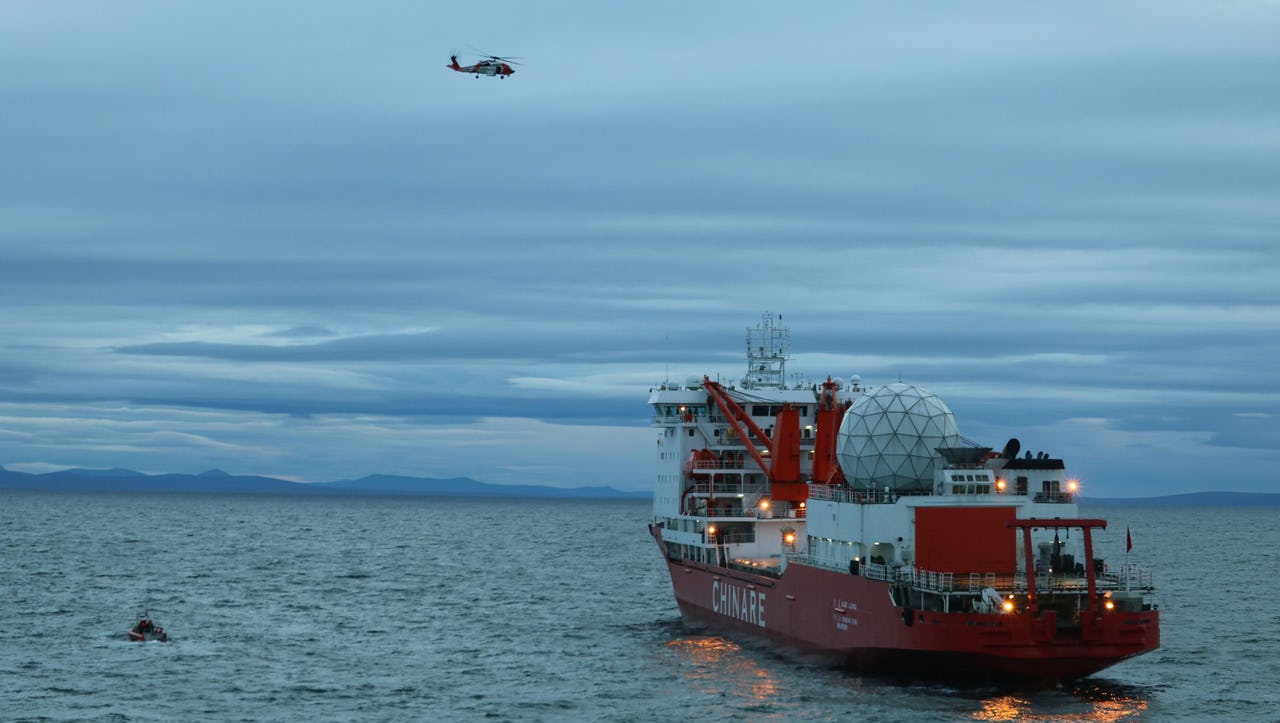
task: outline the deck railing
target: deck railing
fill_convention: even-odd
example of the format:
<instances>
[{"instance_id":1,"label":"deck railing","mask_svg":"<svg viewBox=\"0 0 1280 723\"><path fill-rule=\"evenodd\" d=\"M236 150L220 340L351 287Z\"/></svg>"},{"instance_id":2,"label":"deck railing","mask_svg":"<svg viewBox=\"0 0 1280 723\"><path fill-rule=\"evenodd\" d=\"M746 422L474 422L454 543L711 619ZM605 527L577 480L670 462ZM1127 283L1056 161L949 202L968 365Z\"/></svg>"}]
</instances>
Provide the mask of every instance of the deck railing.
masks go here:
<instances>
[{"instance_id":1,"label":"deck railing","mask_svg":"<svg viewBox=\"0 0 1280 723\"><path fill-rule=\"evenodd\" d=\"M721 545L754 543L757 539L753 531L742 531L744 532L724 533L719 533L709 540L715 544Z\"/></svg>"},{"instance_id":2,"label":"deck railing","mask_svg":"<svg viewBox=\"0 0 1280 723\"><path fill-rule=\"evenodd\" d=\"M1024 593L1028 591L1026 573L969 573L961 577L962 582L957 586L956 573L932 571L908 566L895 566L876 563L859 563L856 574L872 579L905 585L918 590L961 595L978 594L985 588L992 588L1003 593ZM1118 570L1101 573L1096 576L1096 589L1100 592L1127 590L1155 591L1150 572L1135 565L1127 565ZM1042 573L1036 575L1036 589L1042 595L1054 593L1074 594L1088 591L1087 578L1083 575L1062 575ZM787 560L814 567L849 572L849 563L820 559L804 554L787 554Z\"/></svg>"},{"instance_id":3,"label":"deck railing","mask_svg":"<svg viewBox=\"0 0 1280 723\"><path fill-rule=\"evenodd\" d=\"M754 510L749 514L740 508L714 508L698 513L697 517L716 518L752 518L756 517Z\"/></svg>"},{"instance_id":4,"label":"deck railing","mask_svg":"<svg viewBox=\"0 0 1280 723\"><path fill-rule=\"evenodd\" d=\"M896 500L899 495L892 491L876 490L861 490L825 485L809 485L809 498L813 500L821 500L845 503L867 504L872 503L890 503Z\"/></svg>"},{"instance_id":5,"label":"deck railing","mask_svg":"<svg viewBox=\"0 0 1280 723\"><path fill-rule=\"evenodd\" d=\"M740 471L748 467L747 462L739 460L727 460L700 459L692 460L689 464L690 470L717 470ZM753 462L751 468L757 471Z\"/></svg>"},{"instance_id":6,"label":"deck railing","mask_svg":"<svg viewBox=\"0 0 1280 723\"><path fill-rule=\"evenodd\" d=\"M1069 491L1043 491L1034 493L1034 501L1038 503L1070 503L1075 501L1075 494Z\"/></svg>"},{"instance_id":7,"label":"deck railing","mask_svg":"<svg viewBox=\"0 0 1280 723\"><path fill-rule=\"evenodd\" d=\"M1152 574L1149 570L1132 563L1127 563L1120 566L1113 575L1108 573L1108 577L1114 576L1119 584L1123 585L1125 590L1153 590L1154 586Z\"/></svg>"},{"instance_id":8,"label":"deck railing","mask_svg":"<svg viewBox=\"0 0 1280 723\"><path fill-rule=\"evenodd\" d=\"M698 483L689 486L688 490L693 493L736 494L763 494L768 490L767 485L760 483L753 483L741 484L737 482L719 481L712 485L705 483Z\"/></svg>"}]
</instances>

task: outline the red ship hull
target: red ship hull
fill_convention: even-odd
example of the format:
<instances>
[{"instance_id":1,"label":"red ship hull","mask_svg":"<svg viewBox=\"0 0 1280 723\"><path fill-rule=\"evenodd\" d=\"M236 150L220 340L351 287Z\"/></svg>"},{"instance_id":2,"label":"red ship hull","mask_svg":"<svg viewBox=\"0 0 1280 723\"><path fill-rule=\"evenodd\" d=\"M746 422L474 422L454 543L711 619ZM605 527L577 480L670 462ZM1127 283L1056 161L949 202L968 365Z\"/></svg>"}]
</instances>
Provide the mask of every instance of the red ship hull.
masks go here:
<instances>
[{"instance_id":1,"label":"red ship hull","mask_svg":"<svg viewBox=\"0 0 1280 723\"><path fill-rule=\"evenodd\" d=\"M668 565L676 598L685 622L722 632L744 633L858 672L881 675L1038 680L1068 680L1083 677L1160 646L1158 611L1092 613L1062 625L1054 612L999 614L913 610L895 605L888 582L792 562L778 578L684 560L671 560L655 527L653 531Z\"/></svg>"}]
</instances>

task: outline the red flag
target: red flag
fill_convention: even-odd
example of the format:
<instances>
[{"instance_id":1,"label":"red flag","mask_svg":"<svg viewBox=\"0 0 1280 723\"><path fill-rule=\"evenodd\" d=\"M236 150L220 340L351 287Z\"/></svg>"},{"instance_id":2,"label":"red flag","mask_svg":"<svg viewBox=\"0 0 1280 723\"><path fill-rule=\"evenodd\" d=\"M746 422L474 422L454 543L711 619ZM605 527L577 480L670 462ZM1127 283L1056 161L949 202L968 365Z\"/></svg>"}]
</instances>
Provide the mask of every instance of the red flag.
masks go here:
<instances>
[{"instance_id":1,"label":"red flag","mask_svg":"<svg viewBox=\"0 0 1280 723\"><path fill-rule=\"evenodd\" d=\"M1127 526L1126 531L1126 542L1127 546L1126 549L1126 554L1132 550L1133 546L1130 529Z\"/></svg>"}]
</instances>

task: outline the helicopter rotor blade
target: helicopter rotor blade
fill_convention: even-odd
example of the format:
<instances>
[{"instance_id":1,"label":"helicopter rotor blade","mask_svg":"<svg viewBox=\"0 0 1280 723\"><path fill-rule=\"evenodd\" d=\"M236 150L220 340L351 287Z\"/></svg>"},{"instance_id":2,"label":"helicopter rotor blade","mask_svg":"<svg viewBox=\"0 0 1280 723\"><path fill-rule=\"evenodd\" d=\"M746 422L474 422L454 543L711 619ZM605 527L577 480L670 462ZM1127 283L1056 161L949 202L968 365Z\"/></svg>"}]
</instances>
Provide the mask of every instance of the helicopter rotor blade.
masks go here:
<instances>
[{"instance_id":1,"label":"helicopter rotor blade","mask_svg":"<svg viewBox=\"0 0 1280 723\"><path fill-rule=\"evenodd\" d=\"M500 62L505 62L519 65L520 63L514 61L524 60L521 56L513 56L509 57L499 56L487 53L471 45L468 45L469 49L476 53L479 57Z\"/></svg>"}]
</instances>

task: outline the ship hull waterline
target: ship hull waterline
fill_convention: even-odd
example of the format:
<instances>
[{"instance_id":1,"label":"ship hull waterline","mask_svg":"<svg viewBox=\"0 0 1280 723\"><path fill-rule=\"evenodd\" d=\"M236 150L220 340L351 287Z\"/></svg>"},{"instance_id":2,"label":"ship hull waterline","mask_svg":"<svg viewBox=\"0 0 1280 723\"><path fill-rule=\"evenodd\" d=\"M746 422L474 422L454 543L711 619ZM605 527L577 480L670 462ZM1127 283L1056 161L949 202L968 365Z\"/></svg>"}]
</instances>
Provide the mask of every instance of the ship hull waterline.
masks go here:
<instances>
[{"instance_id":1,"label":"ship hull waterline","mask_svg":"<svg viewBox=\"0 0 1280 723\"><path fill-rule=\"evenodd\" d=\"M668 556L658 528L652 531L666 561L678 605L686 624L736 637L745 636L860 674L900 677L923 676L971 680L1066 681L1084 677L1159 647L1159 611L1115 612L1086 616L1079 624L1059 629L1055 614L1049 610L1036 617L1026 614L941 613L895 606L890 583L792 562L778 578L686 560L673 560Z\"/></svg>"}]
</instances>

